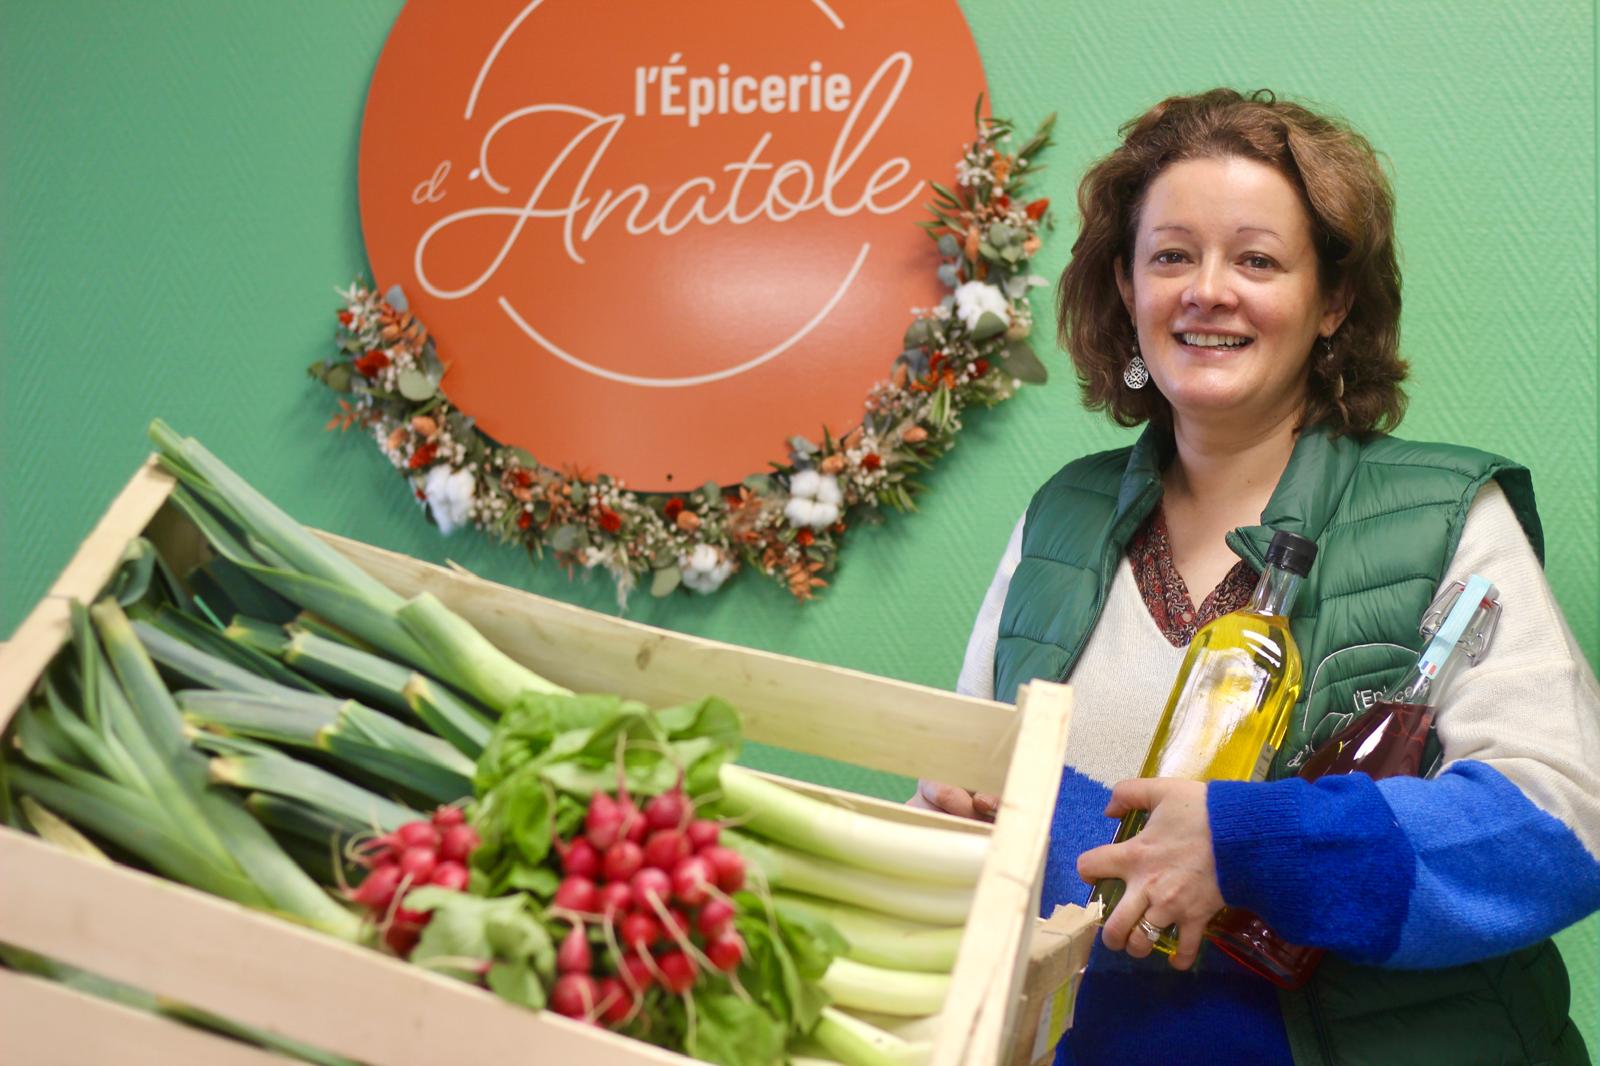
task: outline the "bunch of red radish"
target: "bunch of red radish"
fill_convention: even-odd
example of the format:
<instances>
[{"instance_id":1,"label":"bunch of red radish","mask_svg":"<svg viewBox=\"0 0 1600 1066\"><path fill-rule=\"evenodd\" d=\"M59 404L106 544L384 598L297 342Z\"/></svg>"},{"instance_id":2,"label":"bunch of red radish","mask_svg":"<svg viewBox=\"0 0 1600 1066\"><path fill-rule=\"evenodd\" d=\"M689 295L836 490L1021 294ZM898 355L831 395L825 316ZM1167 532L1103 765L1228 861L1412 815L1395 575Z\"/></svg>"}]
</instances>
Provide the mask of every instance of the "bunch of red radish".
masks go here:
<instances>
[{"instance_id":1,"label":"bunch of red radish","mask_svg":"<svg viewBox=\"0 0 1600 1066\"><path fill-rule=\"evenodd\" d=\"M372 839L360 851L358 861L371 870L359 886L349 893L349 897L372 913L382 932L385 943L399 956L408 957L431 915L405 909L400 903L408 889L430 885L456 891L465 890L469 877L467 859L479 843L479 835L466 822L461 808L446 806L438 808L429 820L408 822L390 833Z\"/></svg>"},{"instance_id":2,"label":"bunch of red radish","mask_svg":"<svg viewBox=\"0 0 1600 1066\"><path fill-rule=\"evenodd\" d=\"M743 888L745 865L739 853L719 845L719 823L696 818L693 802L678 788L651 798L641 812L627 795L595 792L586 811L582 834L554 841L565 875L554 897L554 910L573 924L557 951L558 976L550 995L551 1008L564 1016L620 1027L632 1019L646 990L655 984L673 994L686 995L707 971L732 972L744 956L745 944L734 928L735 906L728 894ZM589 936L591 926L599 932L604 953L599 961Z\"/></svg>"}]
</instances>

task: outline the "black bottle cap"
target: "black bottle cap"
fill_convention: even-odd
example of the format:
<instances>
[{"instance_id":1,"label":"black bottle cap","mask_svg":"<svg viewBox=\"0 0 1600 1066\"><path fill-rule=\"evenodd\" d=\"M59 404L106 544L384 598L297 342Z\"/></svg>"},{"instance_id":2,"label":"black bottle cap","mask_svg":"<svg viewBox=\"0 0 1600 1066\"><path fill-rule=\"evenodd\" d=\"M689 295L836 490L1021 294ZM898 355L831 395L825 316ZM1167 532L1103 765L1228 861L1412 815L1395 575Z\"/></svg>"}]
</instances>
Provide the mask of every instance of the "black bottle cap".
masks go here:
<instances>
[{"instance_id":1,"label":"black bottle cap","mask_svg":"<svg viewBox=\"0 0 1600 1066\"><path fill-rule=\"evenodd\" d=\"M1295 533L1284 531L1276 531L1273 536L1266 554L1266 562L1302 577L1308 574L1315 560L1318 550L1315 542Z\"/></svg>"}]
</instances>

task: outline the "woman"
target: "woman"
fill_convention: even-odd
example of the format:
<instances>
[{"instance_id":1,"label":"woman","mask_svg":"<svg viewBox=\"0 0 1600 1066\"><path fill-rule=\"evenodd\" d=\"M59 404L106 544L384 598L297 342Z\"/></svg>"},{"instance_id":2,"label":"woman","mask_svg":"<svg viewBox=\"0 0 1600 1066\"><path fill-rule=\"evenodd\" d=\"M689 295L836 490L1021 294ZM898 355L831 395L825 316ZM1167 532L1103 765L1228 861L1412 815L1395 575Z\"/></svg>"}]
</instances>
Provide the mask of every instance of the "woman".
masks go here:
<instances>
[{"instance_id":1,"label":"woman","mask_svg":"<svg viewBox=\"0 0 1600 1066\"><path fill-rule=\"evenodd\" d=\"M1135 446L1071 462L1038 492L1013 535L972 634L960 686L966 693L1007 700L1030 678L1068 679L1075 688L1075 720L1046 869L1044 908L1086 899L1088 881L1120 877L1127 891L1103 928L1059 1063L1589 1062L1568 1010L1565 969L1548 936L1600 907L1600 689L1557 609L1539 564L1542 538L1526 470L1471 448L1406 443L1385 435L1405 409L1398 343L1400 292L1389 186L1368 142L1342 125L1269 95L1218 91L1164 101L1125 128L1123 144L1089 170L1078 192L1083 225L1059 289L1059 323L1090 408L1146 429ZM1133 780L1187 643L1200 624L1246 603L1274 528L1315 539L1320 553L1291 617L1309 683L1266 783ZM1303 783L1293 768L1416 659L1418 621L1440 585L1478 572L1497 584L1505 612L1488 657L1454 684L1436 726L1443 766L1433 778L1374 781L1359 775ZM1225 902L1258 912L1287 938L1332 952L1304 991L1283 994L1214 951L1199 955L1204 925ZM915 801L966 816L993 814L995 799L924 781ZM1152 957L1144 927L1179 926L1181 946L1170 962ZM1115 817L1133 808L1152 812L1140 837L1110 846Z\"/></svg>"}]
</instances>

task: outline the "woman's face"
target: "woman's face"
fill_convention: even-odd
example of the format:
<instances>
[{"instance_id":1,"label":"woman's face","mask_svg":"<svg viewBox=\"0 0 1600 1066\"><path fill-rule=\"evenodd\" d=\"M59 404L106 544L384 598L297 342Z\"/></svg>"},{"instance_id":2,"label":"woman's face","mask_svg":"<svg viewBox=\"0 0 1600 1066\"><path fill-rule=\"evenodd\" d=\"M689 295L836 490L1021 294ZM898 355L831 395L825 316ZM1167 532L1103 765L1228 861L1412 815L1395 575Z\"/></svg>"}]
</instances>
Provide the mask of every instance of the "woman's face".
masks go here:
<instances>
[{"instance_id":1,"label":"woman's face","mask_svg":"<svg viewBox=\"0 0 1600 1066\"><path fill-rule=\"evenodd\" d=\"M1255 420L1264 425L1294 415L1305 402L1310 355L1317 337L1333 333L1346 313L1336 294L1322 293L1309 218L1290 182L1275 169L1253 160L1231 157L1186 160L1169 166L1148 187L1138 225L1129 274L1118 273L1119 288L1136 328L1141 352L1153 380L1173 407L1175 425L1232 420L1242 427Z\"/></svg>"}]
</instances>

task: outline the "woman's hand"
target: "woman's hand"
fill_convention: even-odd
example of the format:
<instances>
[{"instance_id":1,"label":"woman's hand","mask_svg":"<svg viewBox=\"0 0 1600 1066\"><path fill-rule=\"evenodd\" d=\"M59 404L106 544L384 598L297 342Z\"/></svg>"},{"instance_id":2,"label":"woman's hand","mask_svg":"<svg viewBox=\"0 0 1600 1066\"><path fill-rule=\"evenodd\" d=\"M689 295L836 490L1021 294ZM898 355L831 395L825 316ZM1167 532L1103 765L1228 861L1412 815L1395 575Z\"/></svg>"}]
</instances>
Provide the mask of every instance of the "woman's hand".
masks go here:
<instances>
[{"instance_id":1,"label":"woman's hand","mask_svg":"<svg viewBox=\"0 0 1600 1066\"><path fill-rule=\"evenodd\" d=\"M926 780L919 780L917 791L907 804L915 807L983 821L993 821L999 806L999 798L990 794L976 793L959 787Z\"/></svg>"},{"instance_id":2,"label":"woman's hand","mask_svg":"<svg viewBox=\"0 0 1600 1066\"><path fill-rule=\"evenodd\" d=\"M1224 905L1217 881L1207 808L1205 782L1170 779L1130 779L1115 784L1105 814L1116 818L1136 809L1151 812L1142 832L1123 843L1102 846L1082 853L1077 862L1079 877L1090 883L1105 878L1120 878L1126 886L1123 896L1105 922L1101 940L1108 947L1142 959L1153 951L1152 941L1140 926L1141 918L1159 930L1175 924L1179 927L1179 946L1169 963L1179 971L1190 967L1197 956L1206 924Z\"/></svg>"}]
</instances>

